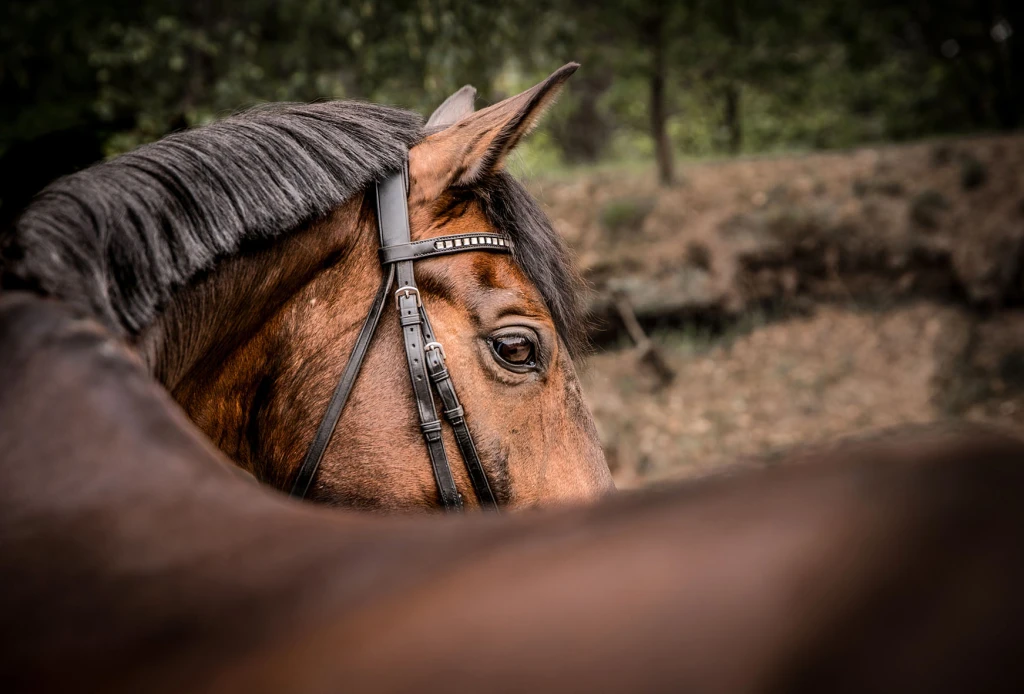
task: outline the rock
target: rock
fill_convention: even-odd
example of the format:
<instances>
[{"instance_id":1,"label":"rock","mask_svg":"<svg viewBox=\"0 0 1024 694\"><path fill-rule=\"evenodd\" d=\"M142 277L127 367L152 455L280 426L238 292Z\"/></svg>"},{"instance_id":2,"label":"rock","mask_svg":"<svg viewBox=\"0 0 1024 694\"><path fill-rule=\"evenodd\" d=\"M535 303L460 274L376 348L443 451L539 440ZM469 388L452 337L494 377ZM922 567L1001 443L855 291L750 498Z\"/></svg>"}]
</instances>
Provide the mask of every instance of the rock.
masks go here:
<instances>
[{"instance_id":1,"label":"rock","mask_svg":"<svg viewBox=\"0 0 1024 694\"><path fill-rule=\"evenodd\" d=\"M716 297L712 290L709 272L690 266L684 266L675 271L651 278L644 275L628 275L610 279L604 288L606 296L598 300L598 304L609 302L608 295L618 293L625 297L633 308L638 318L660 317L685 312L692 307L703 307L715 303Z\"/></svg>"}]
</instances>

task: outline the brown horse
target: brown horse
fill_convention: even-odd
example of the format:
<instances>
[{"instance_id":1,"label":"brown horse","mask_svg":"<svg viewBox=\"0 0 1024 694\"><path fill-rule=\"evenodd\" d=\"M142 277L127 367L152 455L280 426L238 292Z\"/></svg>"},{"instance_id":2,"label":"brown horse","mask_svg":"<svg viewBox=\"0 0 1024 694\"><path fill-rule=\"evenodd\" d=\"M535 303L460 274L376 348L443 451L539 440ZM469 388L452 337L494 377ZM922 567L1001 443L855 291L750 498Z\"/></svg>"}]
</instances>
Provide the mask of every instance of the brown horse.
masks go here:
<instances>
[{"instance_id":1,"label":"brown horse","mask_svg":"<svg viewBox=\"0 0 1024 694\"><path fill-rule=\"evenodd\" d=\"M1024 445L1002 436L935 435L851 446L796 464L720 478L651 494L606 499L590 508L466 518L383 518L299 504L245 480L183 415L123 343L94 321L77 318L65 305L27 295L8 294L0 298L0 686L3 692L304 692L369 691L804 692L1017 692L1024 689L1021 626L1024 622Z\"/></svg>"},{"instance_id":2,"label":"brown horse","mask_svg":"<svg viewBox=\"0 0 1024 694\"><path fill-rule=\"evenodd\" d=\"M415 114L374 105L338 102L263 108L163 140L54 183L25 211L6 245L2 284L64 299L94 315L136 349L148 367L207 436L244 469L273 486L289 488L334 389L380 279L371 184L408 163L411 177L408 204L412 239L498 231L514 240L514 256L474 252L417 262L416 276L435 331L442 341L486 474L499 502L511 508L595 498L611 488L610 476L571 361L581 342L581 283L564 245L528 194L501 167L507 156L542 114L577 66L569 64L529 91L473 113L474 90L465 87L446 101L423 128ZM310 496L337 505L387 510L437 507L438 495L416 417L395 310L389 305ZM460 489L470 488L465 469L453 470ZM456 450L450 427L443 431L448 450Z\"/></svg>"}]
</instances>

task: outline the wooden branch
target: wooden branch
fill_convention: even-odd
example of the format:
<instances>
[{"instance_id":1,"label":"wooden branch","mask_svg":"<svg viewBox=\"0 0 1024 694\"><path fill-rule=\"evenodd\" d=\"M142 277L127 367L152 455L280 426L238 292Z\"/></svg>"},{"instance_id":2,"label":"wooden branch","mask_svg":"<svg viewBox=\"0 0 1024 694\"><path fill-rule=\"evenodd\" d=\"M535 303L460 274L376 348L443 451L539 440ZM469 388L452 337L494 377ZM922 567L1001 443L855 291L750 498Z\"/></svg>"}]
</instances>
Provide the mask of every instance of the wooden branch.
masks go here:
<instances>
[{"instance_id":1,"label":"wooden branch","mask_svg":"<svg viewBox=\"0 0 1024 694\"><path fill-rule=\"evenodd\" d=\"M631 305L624 295L617 292L613 297L613 301L619 316L636 347L638 354L638 361L652 370L657 378L657 389L664 388L673 382L676 375L675 371L669 364L660 351L647 336L639 322Z\"/></svg>"}]
</instances>

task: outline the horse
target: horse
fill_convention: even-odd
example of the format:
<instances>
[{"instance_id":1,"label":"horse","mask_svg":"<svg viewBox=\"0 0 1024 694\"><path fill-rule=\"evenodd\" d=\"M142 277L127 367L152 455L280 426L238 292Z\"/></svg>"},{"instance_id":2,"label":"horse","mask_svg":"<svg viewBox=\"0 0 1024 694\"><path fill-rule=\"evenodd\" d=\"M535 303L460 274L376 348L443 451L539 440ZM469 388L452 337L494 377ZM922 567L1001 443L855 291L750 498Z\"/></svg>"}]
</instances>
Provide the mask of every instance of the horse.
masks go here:
<instances>
[{"instance_id":1,"label":"horse","mask_svg":"<svg viewBox=\"0 0 1024 694\"><path fill-rule=\"evenodd\" d=\"M1020 631L1024 618L1024 443L996 433L935 431L808 452L801 459L658 490L606 497L587 507L551 508L516 514L380 516L298 502L246 478L152 379L147 361L88 311L35 294L0 292L0 681L4 692L259 692L398 691L779 692L1009 692L1024 689Z\"/></svg>"},{"instance_id":2,"label":"horse","mask_svg":"<svg viewBox=\"0 0 1024 694\"><path fill-rule=\"evenodd\" d=\"M508 156L550 105L577 66L573 62L523 93L474 112L475 90L467 86L447 99L425 123L408 111L353 101L265 106L166 138L57 181L43 190L20 217L0 252L0 286L62 299L93 316L129 346L199 428L240 467L271 487L296 489L300 475L308 475L300 494L331 505L388 512L460 507L464 488L466 506L483 506L482 484L490 504L511 509L592 500L613 488L591 414L583 399L573 363L584 342L583 285L566 246L531 196L502 168ZM387 272L378 259L376 189L406 169L408 248L437 239L497 241L485 250L420 259L415 265L416 302L429 310L434 340L409 363L443 354L448 368L441 395L449 421L438 423L430 388L409 392L421 376L405 372L402 328L390 301L379 304L384 317L376 334L359 341L361 322ZM349 356L368 348L352 390L336 409L332 394ZM445 450L462 450L467 466L449 470Z\"/></svg>"}]
</instances>

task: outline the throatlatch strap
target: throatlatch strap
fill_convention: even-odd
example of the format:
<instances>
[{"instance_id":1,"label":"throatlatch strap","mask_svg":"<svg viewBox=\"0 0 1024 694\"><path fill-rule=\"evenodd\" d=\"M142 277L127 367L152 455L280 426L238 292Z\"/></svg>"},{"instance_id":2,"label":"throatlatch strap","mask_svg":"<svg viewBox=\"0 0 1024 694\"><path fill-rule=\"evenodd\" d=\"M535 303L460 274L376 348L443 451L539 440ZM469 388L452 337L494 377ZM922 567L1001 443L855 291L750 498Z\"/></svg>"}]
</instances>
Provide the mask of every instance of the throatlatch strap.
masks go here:
<instances>
[{"instance_id":1,"label":"throatlatch strap","mask_svg":"<svg viewBox=\"0 0 1024 694\"><path fill-rule=\"evenodd\" d=\"M446 358L443 348L434 335L425 311L421 308L425 337L428 341L425 353L428 371L443 404L443 414L451 425L465 465L478 500L482 508L498 512L498 505L489 484L486 473L481 462L454 385L446 366Z\"/></svg>"},{"instance_id":2,"label":"throatlatch strap","mask_svg":"<svg viewBox=\"0 0 1024 694\"><path fill-rule=\"evenodd\" d=\"M425 362L420 296L416 285L412 260L405 260L394 263L398 287L396 291L397 302L407 361L422 432L429 454L442 505L448 511L462 510L463 505L450 468L443 444L441 423L437 416ZM377 214L382 248L410 243L405 175L393 175L377 185Z\"/></svg>"},{"instance_id":3,"label":"throatlatch strap","mask_svg":"<svg viewBox=\"0 0 1024 694\"><path fill-rule=\"evenodd\" d=\"M306 496L348 399L359 372L381 316L396 274L393 266L389 266L385 270L376 295L351 352L348 361L308 450L299 468L290 493L291 497L302 498Z\"/></svg>"}]
</instances>

